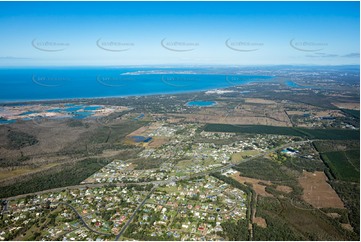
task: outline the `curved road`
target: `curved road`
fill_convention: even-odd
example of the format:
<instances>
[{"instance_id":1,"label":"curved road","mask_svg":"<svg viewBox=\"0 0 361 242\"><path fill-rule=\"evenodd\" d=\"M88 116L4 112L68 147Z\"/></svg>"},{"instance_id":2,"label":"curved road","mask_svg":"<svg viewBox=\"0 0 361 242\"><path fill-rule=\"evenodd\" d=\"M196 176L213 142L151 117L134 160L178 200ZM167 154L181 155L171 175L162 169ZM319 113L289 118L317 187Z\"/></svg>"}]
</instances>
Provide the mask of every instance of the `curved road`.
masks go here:
<instances>
[{"instance_id":1,"label":"curved road","mask_svg":"<svg viewBox=\"0 0 361 242\"><path fill-rule=\"evenodd\" d=\"M65 205L72 209L77 215L77 216L82 222L87 229L95 233L102 235L108 236L112 236L114 234L102 233L104 232L99 232L93 229L89 226L88 225L84 220L82 217L75 208L71 205L67 203L63 202L59 202L57 203L53 203L56 204L60 204Z\"/></svg>"},{"instance_id":2,"label":"curved road","mask_svg":"<svg viewBox=\"0 0 361 242\"><path fill-rule=\"evenodd\" d=\"M114 185L121 186L133 184L143 185L150 184L154 185L149 193L142 202L138 206L135 210L132 215L124 225L118 235L117 235L115 240L118 240L125 231L134 218L139 209L143 206L150 196L159 185L165 185L172 182L184 180L187 180L191 178L229 169L239 164L261 157L265 155L273 152L279 149L285 148L289 146L307 143L312 142L317 140L308 140L304 141L291 142L274 148L258 154L254 156L244 159L240 162L236 164L230 164L210 170L202 172L187 176L184 176L177 179L161 181L142 182L136 183L110 183ZM106 183L98 183L94 184L83 184L74 186L62 187L34 193L28 194L24 194L12 197L6 198L7 200L11 200L23 197L30 195L36 195L41 194L52 191L60 191L64 189L74 189L82 187L100 187L105 186L110 184ZM71 208L77 215L87 229L95 233L102 235L108 236L112 236L113 234L99 232L93 229L84 221L82 217L73 206L67 203L59 202L55 204L62 204L67 206Z\"/></svg>"},{"instance_id":3,"label":"curved road","mask_svg":"<svg viewBox=\"0 0 361 242\"><path fill-rule=\"evenodd\" d=\"M56 192L61 191L65 189L90 188L97 187L102 187L108 185L124 186L129 185L145 185L149 184L158 185L164 185L173 182L190 179L190 177L199 176L231 168L239 164L261 157L267 154L286 147L298 144L302 144L310 142L317 141L318 140L307 140L305 141L301 141L291 142L266 151L242 160L242 161L236 164L231 164L224 166L218 167L211 170L206 171L194 174L181 177L177 179L172 180L158 181L143 182L133 183L89 183L76 185L72 186L62 187L31 193L18 195L13 197L3 198L1 199L9 200L13 200L25 197L29 195L39 195L50 192Z\"/></svg>"}]
</instances>

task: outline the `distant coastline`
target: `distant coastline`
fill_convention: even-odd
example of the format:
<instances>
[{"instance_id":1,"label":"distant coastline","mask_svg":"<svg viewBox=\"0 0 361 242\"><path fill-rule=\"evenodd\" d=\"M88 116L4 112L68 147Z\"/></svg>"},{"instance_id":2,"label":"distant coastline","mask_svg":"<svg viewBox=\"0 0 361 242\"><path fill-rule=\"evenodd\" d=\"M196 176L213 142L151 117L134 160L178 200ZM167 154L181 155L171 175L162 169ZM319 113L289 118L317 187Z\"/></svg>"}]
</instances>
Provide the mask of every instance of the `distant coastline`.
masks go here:
<instances>
[{"instance_id":1,"label":"distant coastline","mask_svg":"<svg viewBox=\"0 0 361 242\"><path fill-rule=\"evenodd\" d=\"M0 69L0 84L2 91L0 94L0 105L18 103L65 101L110 98L120 98L155 95L167 95L199 92L247 84L255 82L271 81L275 76L258 75L224 74L224 70L219 73L215 73L207 74L207 70L203 69L198 72L194 70L188 71L175 69L159 72L159 70L145 70L94 68L63 68L59 69L37 68L32 69L26 68L20 69ZM134 72L138 75L127 75Z\"/></svg>"}]
</instances>

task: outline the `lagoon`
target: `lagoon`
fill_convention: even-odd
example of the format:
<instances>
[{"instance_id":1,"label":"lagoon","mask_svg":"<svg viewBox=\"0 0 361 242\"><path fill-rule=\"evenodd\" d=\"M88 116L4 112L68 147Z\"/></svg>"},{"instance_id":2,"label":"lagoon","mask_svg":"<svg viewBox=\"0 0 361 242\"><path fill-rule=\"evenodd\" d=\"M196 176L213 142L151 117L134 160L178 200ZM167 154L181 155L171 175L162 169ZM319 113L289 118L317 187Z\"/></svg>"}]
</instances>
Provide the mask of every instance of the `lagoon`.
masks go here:
<instances>
[{"instance_id":1,"label":"lagoon","mask_svg":"<svg viewBox=\"0 0 361 242\"><path fill-rule=\"evenodd\" d=\"M204 107L208 107L216 105L216 102L214 101L203 101L200 100L196 101L192 101L187 103L186 105L189 106L195 106Z\"/></svg>"},{"instance_id":2,"label":"lagoon","mask_svg":"<svg viewBox=\"0 0 361 242\"><path fill-rule=\"evenodd\" d=\"M285 84L290 87L297 88L301 88L301 86L296 83L292 81L286 81Z\"/></svg>"}]
</instances>

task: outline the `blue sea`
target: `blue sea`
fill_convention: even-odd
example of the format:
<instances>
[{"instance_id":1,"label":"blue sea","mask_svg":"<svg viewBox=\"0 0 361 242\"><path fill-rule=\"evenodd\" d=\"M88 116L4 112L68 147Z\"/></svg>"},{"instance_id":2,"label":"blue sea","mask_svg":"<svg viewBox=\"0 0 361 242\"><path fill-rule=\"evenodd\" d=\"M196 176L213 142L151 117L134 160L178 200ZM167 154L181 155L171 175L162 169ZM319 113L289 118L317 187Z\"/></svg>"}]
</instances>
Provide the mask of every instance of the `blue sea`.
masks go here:
<instances>
[{"instance_id":1,"label":"blue sea","mask_svg":"<svg viewBox=\"0 0 361 242\"><path fill-rule=\"evenodd\" d=\"M73 67L71 68L0 68L0 102L43 100L62 99L85 98L135 96L157 94L166 94L190 92L222 88L244 84L251 82L270 81L273 77L265 76L228 75L222 74L207 74L203 69L201 72L178 69L132 68L119 68L89 67L77 68ZM79 107L69 107L69 109L76 109Z\"/></svg>"}]
</instances>

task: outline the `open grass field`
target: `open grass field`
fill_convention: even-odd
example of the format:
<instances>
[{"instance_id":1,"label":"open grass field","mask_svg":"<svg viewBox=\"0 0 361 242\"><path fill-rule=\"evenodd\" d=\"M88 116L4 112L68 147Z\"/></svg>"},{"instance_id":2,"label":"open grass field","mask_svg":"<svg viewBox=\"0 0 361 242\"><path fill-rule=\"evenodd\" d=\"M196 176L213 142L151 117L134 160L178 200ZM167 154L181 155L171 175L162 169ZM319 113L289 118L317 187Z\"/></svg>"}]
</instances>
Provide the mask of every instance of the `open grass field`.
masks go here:
<instances>
[{"instance_id":1,"label":"open grass field","mask_svg":"<svg viewBox=\"0 0 361 242\"><path fill-rule=\"evenodd\" d=\"M321 154L322 159L324 160L331 170L331 172L337 180L350 181L356 182L359 181L359 156L356 155L360 153L358 151L344 151L328 152Z\"/></svg>"},{"instance_id":2,"label":"open grass field","mask_svg":"<svg viewBox=\"0 0 361 242\"><path fill-rule=\"evenodd\" d=\"M234 153L231 157L231 158L232 163L237 163L241 161L245 158L249 156L253 156L258 154L260 152L256 150L245 150L245 151Z\"/></svg>"},{"instance_id":3,"label":"open grass field","mask_svg":"<svg viewBox=\"0 0 361 242\"><path fill-rule=\"evenodd\" d=\"M44 165L38 168L33 169L26 167L22 167L18 169L15 169L6 171L2 171L0 174L0 181L8 178L17 177L26 174L39 172L45 170L46 170L57 165L59 165L55 163L49 163L51 164Z\"/></svg>"}]
</instances>

